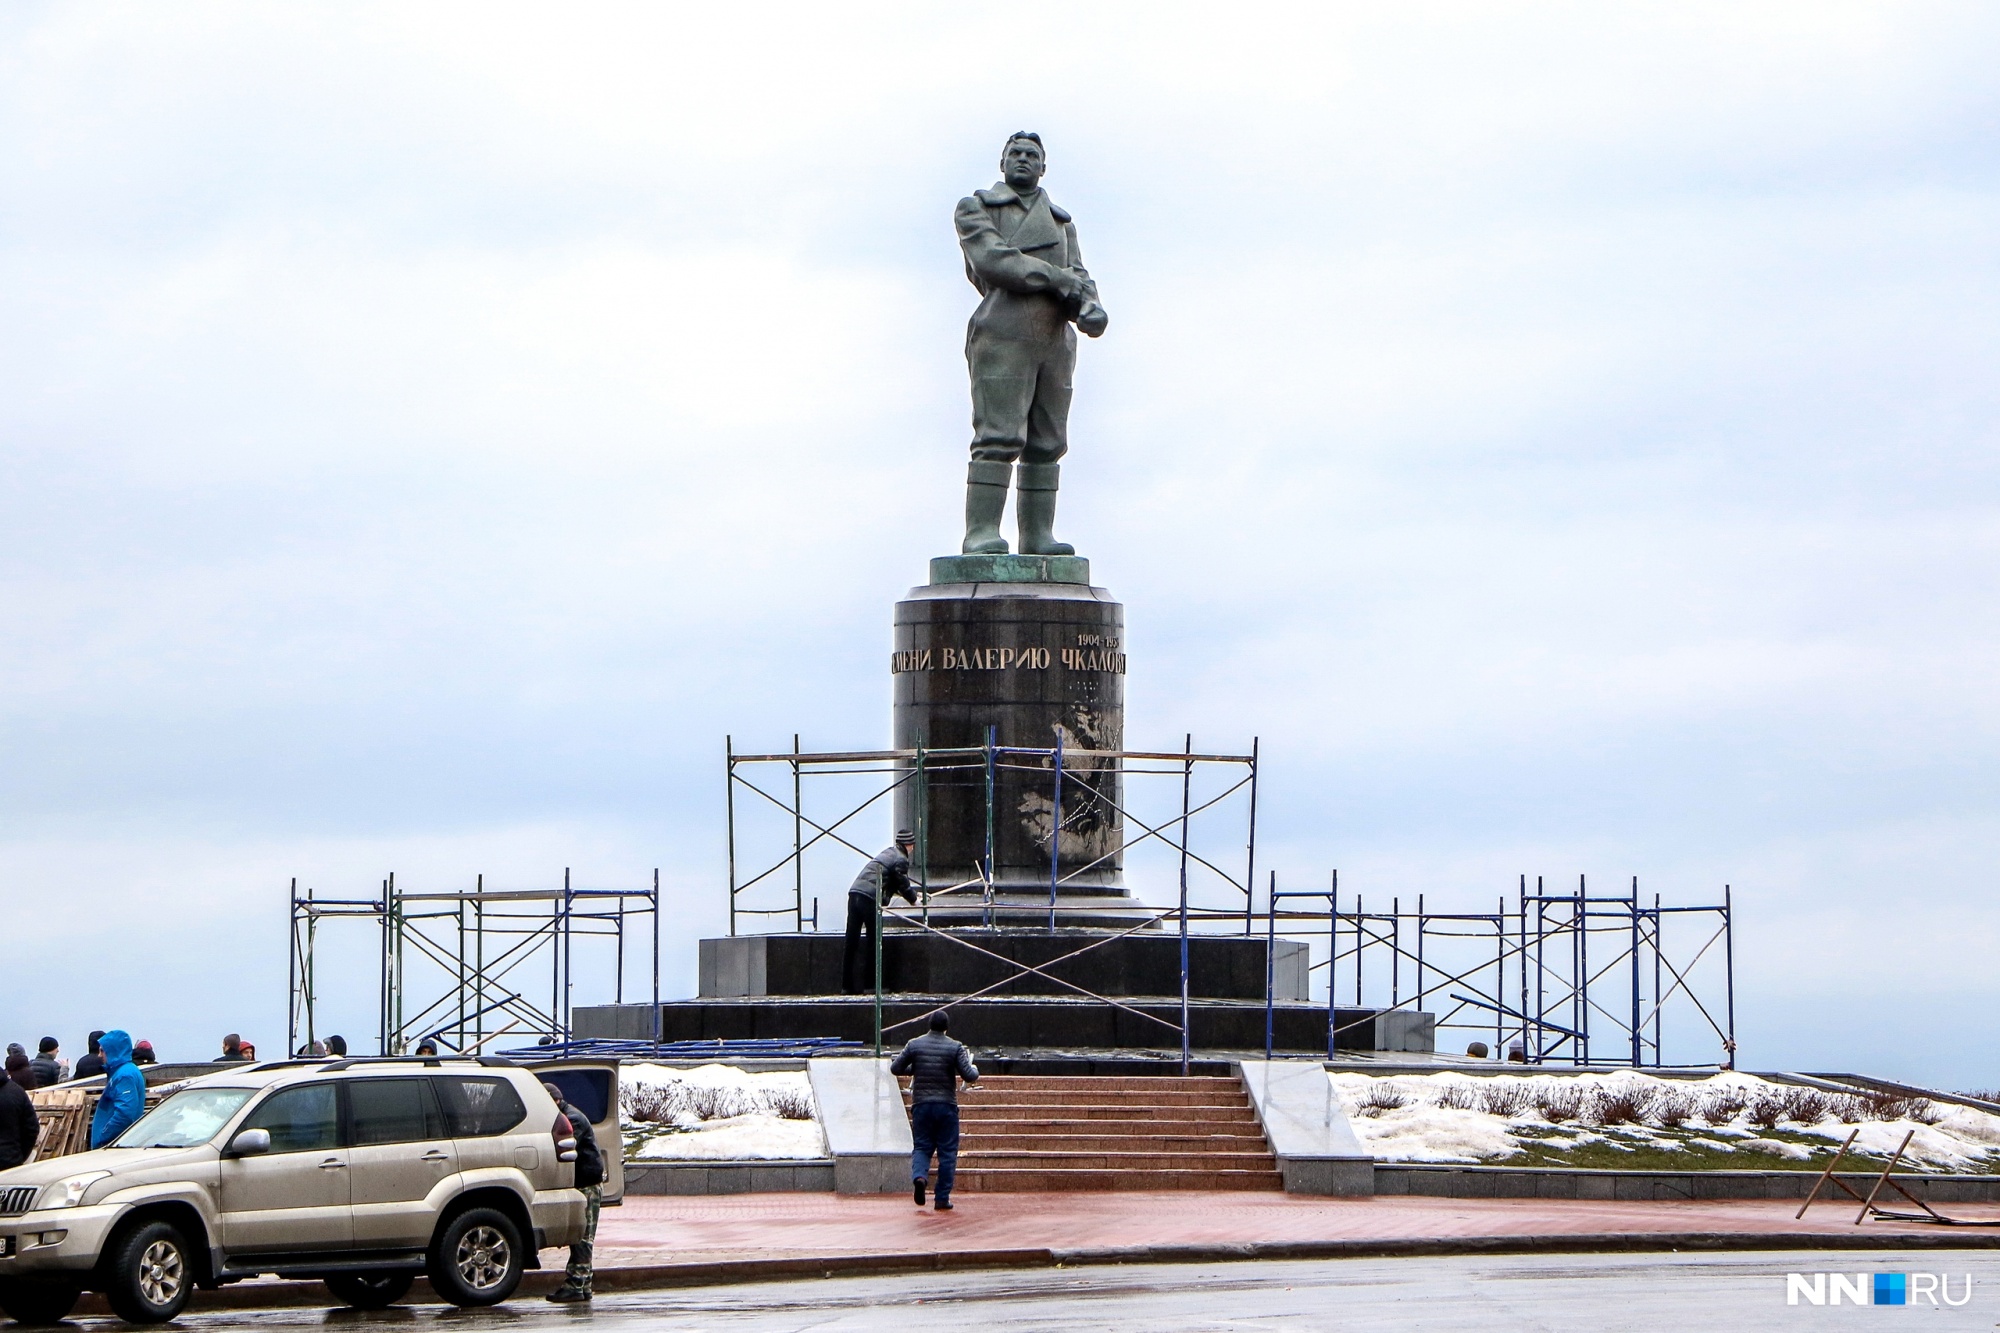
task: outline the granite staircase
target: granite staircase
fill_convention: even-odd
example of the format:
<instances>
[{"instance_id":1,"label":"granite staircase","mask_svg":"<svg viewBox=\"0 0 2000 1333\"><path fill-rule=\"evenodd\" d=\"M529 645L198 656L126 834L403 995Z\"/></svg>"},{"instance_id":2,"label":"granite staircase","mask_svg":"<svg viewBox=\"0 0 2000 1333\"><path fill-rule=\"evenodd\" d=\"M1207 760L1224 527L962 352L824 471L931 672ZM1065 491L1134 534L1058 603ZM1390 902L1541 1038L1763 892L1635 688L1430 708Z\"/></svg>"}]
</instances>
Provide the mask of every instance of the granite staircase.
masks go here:
<instances>
[{"instance_id":1,"label":"granite staircase","mask_svg":"<svg viewBox=\"0 0 2000 1333\"><path fill-rule=\"evenodd\" d=\"M1282 1176L1240 1081L1233 1077L1127 1076L991 1076L960 1093L961 1129L958 1188L967 1192L1166 1190L1281 1190Z\"/></svg>"}]
</instances>

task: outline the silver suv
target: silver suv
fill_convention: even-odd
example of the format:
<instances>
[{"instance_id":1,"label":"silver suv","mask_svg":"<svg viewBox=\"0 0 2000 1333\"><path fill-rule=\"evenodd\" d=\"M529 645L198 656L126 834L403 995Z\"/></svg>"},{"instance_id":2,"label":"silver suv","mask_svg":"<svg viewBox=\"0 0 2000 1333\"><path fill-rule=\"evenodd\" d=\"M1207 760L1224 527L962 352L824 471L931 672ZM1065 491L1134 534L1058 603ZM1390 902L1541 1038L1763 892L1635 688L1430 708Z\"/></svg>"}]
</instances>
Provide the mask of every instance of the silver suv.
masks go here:
<instances>
[{"instance_id":1,"label":"silver suv","mask_svg":"<svg viewBox=\"0 0 2000 1333\"><path fill-rule=\"evenodd\" d=\"M129 1322L160 1322L179 1314L194 1286L210 1287L262 1274L322 1278L340 1302L375 1309L401 1298L422 1272L442 1299L466 1307L506 1300L543 1248L568 1245L583 1235L585 1199L574 1187L574 1145L538 1074L494 1058L423 1058L284 1061L234 1069L190 1080L105 1148L0 1171L0 1308L22 1323L51 1323L66 1317L83 1289L102 1290L114 1312Z\"/></svg>"}]
</instances>

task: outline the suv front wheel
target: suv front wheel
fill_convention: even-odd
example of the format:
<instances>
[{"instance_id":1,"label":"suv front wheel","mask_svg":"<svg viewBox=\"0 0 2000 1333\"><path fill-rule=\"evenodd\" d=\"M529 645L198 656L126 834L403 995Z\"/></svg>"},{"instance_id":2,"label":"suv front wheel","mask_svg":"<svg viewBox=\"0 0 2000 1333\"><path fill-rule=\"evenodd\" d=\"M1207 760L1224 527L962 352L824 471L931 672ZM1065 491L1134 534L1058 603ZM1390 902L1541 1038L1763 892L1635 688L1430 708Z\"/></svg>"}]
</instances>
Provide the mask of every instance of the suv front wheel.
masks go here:
<instances>
[{"instance_id":1,"label":"suv front wheel","mask_svg":"<svg viewBox=\"0 0 2000 1333\"><path fill-rule=\"evenodd\" d=\"M428 1258L427 1272L433 1288L441 1298L457 1306L486 1306L506 1300L519 1287L524 1260L520 1231L514 1221L499 1209L474 1207L452 1218L439 1232Z\"/></svg>"},{"instance_id":2,"label":"suv front wheel","mask_svg":"<svg viewBox=\"0 0 2000 1333\"><path fill-rule=\"evenodd\" d=\"M103 1292L114 1313L129 1323L159 1323L175 1318L187 1304L195 1280L188 1244L178 1229L163 1220L145 1223L120 1237L105 1257Z\"/></svg>"}]
</instances>

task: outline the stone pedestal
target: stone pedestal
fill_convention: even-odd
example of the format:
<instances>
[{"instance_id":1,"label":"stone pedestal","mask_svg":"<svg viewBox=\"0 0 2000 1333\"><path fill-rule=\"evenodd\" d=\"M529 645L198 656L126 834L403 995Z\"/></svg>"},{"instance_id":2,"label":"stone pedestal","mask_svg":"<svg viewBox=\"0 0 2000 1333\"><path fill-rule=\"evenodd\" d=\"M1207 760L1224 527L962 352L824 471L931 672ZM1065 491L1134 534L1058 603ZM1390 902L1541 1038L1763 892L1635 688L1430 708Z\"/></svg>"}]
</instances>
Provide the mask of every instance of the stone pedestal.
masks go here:
<instances>
[{"instance_id":1,"label":"stone pedestal","mask_svg":"<svg viewBox=\"0 0 2000 1333\"><path fill-rule=\"evenodd\" d=\"M1090 586L1088 562L1080 557L969 556L934 559L931 584L914 589L895 609L893 743L898 749L973 749L993 738L999 747L1065 751L1060 789L1052 756L998 755L990 776L982 756L933 760L926 768L922 824L916 782L898 791L897 822L921 832L920 868L933 888L977 880L991 841L996 924L1048 924L1053 881L1058 924L1116 926L1136 919L1140 909L1122 884L1122 786L1111 762L1093 759L1090 752L1123 749L1124 609L1103 589ZM980 921L986 912L977 891L932 899L932 921ZM989 831L988 784L994 793Z\"/></svg>"},{"instance_id":2,"label":"stone pedestal","mask_svg":"<svg viewBox=\"0 0 2000 1333\"><path fill-rule=\"evenodd\" d=\"M884 931L883 982L886 993L907 995L1078 996L1077 986L1105 997L1179 997L1180 943L1174 930L1132 932L1108 942L1095 930L955 927L950 937L901 928ZM835 996L841 992L844 936L829 931L724 937L699 940L699 997ZM1276 1002L1305 1003L1311 988L1308 944L1287 938L1270 941L1259 935L1193 934L1188 941L1190 995L1199 1000L1264 1001L1268 983Z\"/></svg>"}]
</instances>

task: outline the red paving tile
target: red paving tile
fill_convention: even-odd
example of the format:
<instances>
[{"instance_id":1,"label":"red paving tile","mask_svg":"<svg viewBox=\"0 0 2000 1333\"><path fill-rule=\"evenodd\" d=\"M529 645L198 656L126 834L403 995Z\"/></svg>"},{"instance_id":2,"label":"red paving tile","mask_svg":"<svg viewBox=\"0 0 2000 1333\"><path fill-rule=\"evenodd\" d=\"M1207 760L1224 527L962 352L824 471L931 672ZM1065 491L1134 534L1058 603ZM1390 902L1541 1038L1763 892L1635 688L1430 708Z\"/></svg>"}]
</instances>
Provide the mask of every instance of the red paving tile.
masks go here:
<instances>
[{"instance_id":1,"label":"red paving tile","mask_svg":"<svg viewBox=\"0 0 2000 1333\"><path fill-rule=\"evenodd\" d=\"M734 1259L1031 1248L1067 1249L1260 1242L1321 1242L1596 1234L1640 1235L1668 1233L1855 1234L1854 1208L1815 1204L1802 1221L1793 1221L1797 1201L1623 1203L1604 1201L1392 1197L1329 1199L1266 1193L1065 1193L964 1195L950 1214L916 1209L907 1196L842 1196L806 1193L688 1197L635 1197L604 1213L597 1244L600 1266L627 1266ZM1945 1210L1966 1217L2000 1217L2000 1208L1957 1204ZM1916 1230L1910 1226L1868 1222L1865 1231Z\"/></svg>"}]
</instances>

